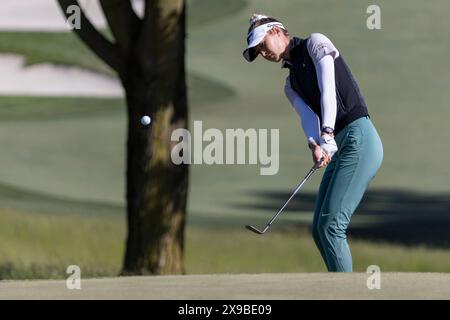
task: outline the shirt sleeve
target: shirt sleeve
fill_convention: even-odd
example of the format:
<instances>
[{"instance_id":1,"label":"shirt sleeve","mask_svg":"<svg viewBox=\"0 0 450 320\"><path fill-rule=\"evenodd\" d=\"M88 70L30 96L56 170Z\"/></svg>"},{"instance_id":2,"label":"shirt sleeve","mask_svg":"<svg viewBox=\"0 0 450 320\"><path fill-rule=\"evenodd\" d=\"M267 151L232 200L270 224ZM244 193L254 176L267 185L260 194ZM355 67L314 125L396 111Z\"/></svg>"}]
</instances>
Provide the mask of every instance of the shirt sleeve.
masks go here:
<instances>
[{"instance_id":1,"label":"shirt sleeve","mask_svg":"<svg viewBox=\"0 0 450 320\"><path fill-rule=\"evenodd\" d=\"M321 92L322 127L329 127L334 128L336 119L337 110L335 78L334 61L339 56L339 52L329 38L320 33L312 33L307 43L308 52L314 63L316 70L318 84Z\"/></svg>"},{"instance_id":2,"label":"shirt sleeve","mask_svg":"<svg viewBox=\"0 0 450 320\"><path fill-rule=\"evenodd\" d=\"M336 92L335 79L334 60L330 55L326 55L317 63L316 68L317 79L320 91L321 91L321 100L322 122L322 127L330 127L334 129L336 120L337 110Z\"/></svg>"},{"instance_id":3,"label":"shirt sleeve","mask_svg":"<svg viewBox=\"0 0 450 320\"><path fill-rule=\"evenodd\" d=\"M312 33L309 38L307 44L307 48L308 52L312 59L315 65L319 61L325 56L330 54L334 59L339 58L339 52L329 38L324 35L320 33Z\"/></svg>"},{"instance_id":4,"label":"shirt sleeve","mask_svg":"<svg viewBox=\"0 0 450 320\"><path fill-rule=\"evenodd\" d=\"M299 116L303 130L308 142L312 140L318 142L320 137L319 122L320 122L319 118L312 110L296 92L292 88L290 84L290 78L287 76L284 89L285 93L291 104Z\"/></svg>"}]
</instances>

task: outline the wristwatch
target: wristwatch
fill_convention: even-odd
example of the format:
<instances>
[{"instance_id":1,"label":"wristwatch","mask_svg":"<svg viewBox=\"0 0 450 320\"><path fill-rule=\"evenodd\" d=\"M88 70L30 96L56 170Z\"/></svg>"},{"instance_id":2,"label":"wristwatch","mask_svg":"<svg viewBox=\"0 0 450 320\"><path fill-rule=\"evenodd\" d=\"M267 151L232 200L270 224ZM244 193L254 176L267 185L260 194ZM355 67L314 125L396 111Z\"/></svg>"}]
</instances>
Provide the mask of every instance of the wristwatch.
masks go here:
<instances>
[{"instance_id":1,"label":"wristwatch","mask_svg":"<svg viewBox=\"0 0 450 320\"><path fill-rule=\"evenodd\" d=\"M330 127L324 127L321 129L321 133L325 133L330 135L334 135L334 129Z\"/></svg>"}]
</instances>

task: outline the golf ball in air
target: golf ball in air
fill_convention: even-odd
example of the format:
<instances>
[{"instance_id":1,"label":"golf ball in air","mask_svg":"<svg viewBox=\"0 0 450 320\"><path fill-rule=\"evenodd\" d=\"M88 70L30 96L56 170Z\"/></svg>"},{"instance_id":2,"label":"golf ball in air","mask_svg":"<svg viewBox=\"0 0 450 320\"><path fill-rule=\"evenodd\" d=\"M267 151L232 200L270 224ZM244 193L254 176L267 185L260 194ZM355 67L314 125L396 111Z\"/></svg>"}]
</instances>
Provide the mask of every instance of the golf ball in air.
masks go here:
<instances>
[{"instance_id":1,"label":"golf ball in air","mask_svg":"<svg viewBox=\"0 0 450 320\"><path fill-rule=\"evenodd\" d=\"M145 126L149 125L151 122L151 118L148 116L143 116L141 119L141 124Z\"/></svg>"}]
</instances>

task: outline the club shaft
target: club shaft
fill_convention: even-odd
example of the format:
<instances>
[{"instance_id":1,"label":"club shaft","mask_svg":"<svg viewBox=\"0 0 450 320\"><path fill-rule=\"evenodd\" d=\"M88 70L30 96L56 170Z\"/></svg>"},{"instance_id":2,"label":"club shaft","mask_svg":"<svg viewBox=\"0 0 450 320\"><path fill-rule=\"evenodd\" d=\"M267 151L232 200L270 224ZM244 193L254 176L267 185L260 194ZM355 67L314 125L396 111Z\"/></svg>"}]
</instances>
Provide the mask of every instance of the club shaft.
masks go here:
<instances>
[{"instance_id":1,"label":"club shaft","mask_svg":"<svg viewBox=\"0 0 450 320\"><path fill-rule=\"evenodd\" d=\"M305 177L295 189L292 194L289 198L283 205L279 210L272 218L266 226L263 232L265 232L268 228L278 216L281 213L291 200L301 188L304 184L312 175L317 169L317 165L314 165L313 167L308 173Z\"/></svg>"}]
</instances>

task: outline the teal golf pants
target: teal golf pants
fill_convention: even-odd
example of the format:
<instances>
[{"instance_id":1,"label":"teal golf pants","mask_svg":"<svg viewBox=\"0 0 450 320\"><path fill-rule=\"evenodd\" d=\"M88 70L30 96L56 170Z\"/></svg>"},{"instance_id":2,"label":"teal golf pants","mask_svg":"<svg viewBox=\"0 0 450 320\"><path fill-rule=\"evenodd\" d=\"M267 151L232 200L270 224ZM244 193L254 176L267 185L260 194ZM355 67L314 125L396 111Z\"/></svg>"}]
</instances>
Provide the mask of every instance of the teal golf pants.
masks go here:
<instances>
[{"instance_id":1,"label":"teal golf pants","mask_svg":"<svg viewBox=\"0 0 450 320\"><path fill-rule=\"evenodd\" d=\"M352 122L336 135L335 139L338 146L338 150L326 168L321 183L315 205L312 232L314 240L326 264L328 271L341 272L352 272L352 258L347 239L347 228L354 212L360 202L367 187L376 174L381 165L383 157L383 149L381 140L369 117L362 117Z\"/></svg>"}]
</instances>

